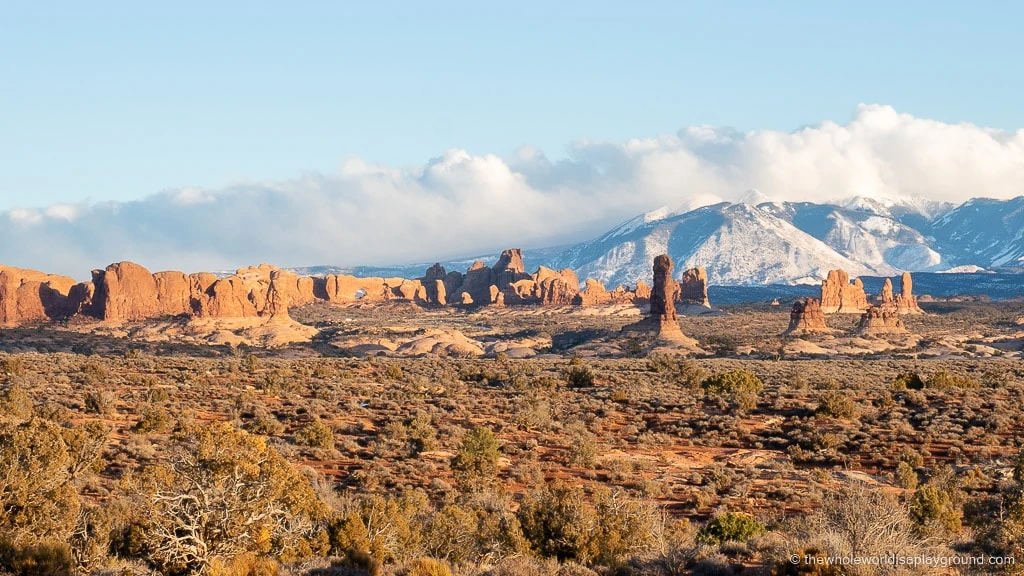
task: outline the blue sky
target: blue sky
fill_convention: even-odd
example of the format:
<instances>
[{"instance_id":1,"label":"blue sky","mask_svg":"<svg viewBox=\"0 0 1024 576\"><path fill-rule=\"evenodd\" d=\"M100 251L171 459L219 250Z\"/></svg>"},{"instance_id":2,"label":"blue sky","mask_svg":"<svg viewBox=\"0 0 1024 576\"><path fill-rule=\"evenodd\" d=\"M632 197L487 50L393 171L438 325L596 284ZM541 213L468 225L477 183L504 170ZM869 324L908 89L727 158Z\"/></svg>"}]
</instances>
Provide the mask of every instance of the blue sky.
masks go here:
<instances>
[{"instance_id":1,"label":"blue sky","mask_svg":"<svg viewBox=\"0 0 1024 576\"><path fill-rule=\"evenodd\" d=\"M137 199L168 188L191 186L217 188L239 182L297 178L306 171L334 173L348 156L393 166L416 166L455 147L476 154L510 155L523 144L541 148L551 159L564 156L574 138L620 141L674 132L682 127L702 124L787 131L826 120L846 123L860 102L885 104L916 117L1014 130L1024 125L1019 30L1024 10L1018 2L579 2L262 2L2 2L0 15L0 210L68 202Z\"/></svg>"}]
</instances>

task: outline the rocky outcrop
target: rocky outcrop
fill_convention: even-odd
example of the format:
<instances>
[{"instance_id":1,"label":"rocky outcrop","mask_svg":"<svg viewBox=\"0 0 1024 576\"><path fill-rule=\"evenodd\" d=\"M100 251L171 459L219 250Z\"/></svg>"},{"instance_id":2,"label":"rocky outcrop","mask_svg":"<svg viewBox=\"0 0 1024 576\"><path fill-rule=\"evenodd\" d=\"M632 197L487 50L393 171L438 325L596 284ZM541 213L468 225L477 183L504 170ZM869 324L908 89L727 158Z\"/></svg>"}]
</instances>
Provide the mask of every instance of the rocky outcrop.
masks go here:
<instances>
[{"instance_id":1,"label":"rocky outcrop","mask_svg":"<svg viewBox=\"0 0 1024 576\"><path fill-rule=\"evenodd\" d=\"M826 314L833 313L848 313L861 312L869 307L863 285L860 279L855 279L852 284L846 271L838 269L829 271L827 278L822 283L820 305L822 312Z\"/></svg>"},{"instance_id":2,"label":"rocky outcrop","mask_svg":"<svg viewBox=\"0 0 1024 576\"><path fill-rule=\"evenodd\" d=\"M570 269L555 270L540 266L534 274L526 274L520 248L504 250L493 268L476 260L465 274L447 271L438 262L426 270L423 277L415 279L349 276L342 274L319 277L302 277L266 264L238 269L233 275L222 277L208 273L187 274L174 271L152 272L133 262L120 262L93 272L92 281L75 284L74 280L0 266L5 273L0 291L0 322L9 324L25 321L77 315L112 322L131 322L168 316L192 316L200 318L277 317L287 313L287 308L321 302L338 304L408 302L424 305L544 305L548 306L636 304L638 300L650 301L655 290L641 282L634 291L621 285L610 291L598 280L588 279L582 292L578 276ZM707 308L707 282L703 270L695 269L685 272L683 284L668 278L660 287L672 302L699 303Z\"/></svg>"},{"instance_id":3,"label":"rocky outcrop","mask_svg":"<svg viewBox=\"0 0 1024 576\"><path fill-rule=\"evenodd\" d=\"M95 292L93 299L94 310L99 319L112 322L137 321L162 316L158 295L156 279L146 268L132 262L125 261L109 265L106 269L93 271L92 275Z\"/></svg>"},{"instance_id":4,"label":"rocky outcrop","mask_svg":"<svg viewBox=\"0 0 1024 576\"><path fill-rule=\"evenodd\" d=\"M463 282L463 274L454 271L449 273L440 263L436 263L426 271L420 281L424 288L424 298L426 303L445 307L449 302L449 297L454 295Z\"/></svg>"},{"instance_id":5,"label":"rocky outcrop","mask_svg":"<svg viewBox=\"0 0 1024 576\"><path fill-rule=\"evenodd\" d=\"M820 333L827 333L832 331L827 326L825 322L825 316L819 300L812 298L803 298L795 302L791 311L790 322L788 327L784 334L789 335L796 335Z\"/></svg>"},{"instance_id":6,"label":"rocky outcrop","mask_svg":"<svg viewBox=\"0 0 1024 576\"><path fill-rule=\"evenodd\" d=\"M710 303L708 297L708 280L706 272L703 268L699 267L687 269L682 275L680 281L679 301L687 305L701 306L710 308Z\"/></svg>"},{"instance_id":7,"label":"rocky outcrop","mask_svg":"<svg viewBox=\"0 0 1024 576\"><path fill-rule=\"evenodd\" d=\"M653 263L653 273L654 279L650 295L650 311L648 316L639 322L624 327L622 331L637 333L648 333L652 335L659 341L683 346L693 350L699 350L697 341L684 335L679 325L675 304L679 297L680 284L672 278L673 262L667 254L656 256Z\"/></svg>"},{"instance_id":8,"label":"rocky outcrop","mask_svg":"<svg viewBox=\"0 0 1024 576\"><path fill-rule=\"evenodd\" d=\"M887 278L884 283L878 299L880 308L890 310L894 310L899 314L922 314L923 310L919 307L917 298L913 294L913 281L910 272L904 272L901 276L901 291L897 294L893 294L893 286L891 280Z\"/></svg>"},{"instance_id":9,"label":"rocky outcrop","mask_svg":"<svg viewBox=\"0 0 1024 576\"><path fill-rule=\"evenodd\" d=\"M551 306L561 306L570 305L579 293L579 281L575 272L568 268L563 269L557 272L549 268L539 267L533 276L534 287L534 296L541 304Z\"/></svg>"},{"instance_id":10,"label":"rocky outcrop","mask_svg":"<svg viewBox=\"0 0 1024 576\"><path fill-rule=\"evenodd\" d=\"M71 312L67 296L75 284L75 280L65 277L46 274L38 271L0 266L0 325L17 325L22 323L52 320L67 317Z\"/></svg>"},{"instance_id":11,"label":"rocky outcrop","mask_svg":"<svg viewBox=\"0 0 1024 576\"><path fill-rule=\"evenodd\" d=\"M462 283L454 295L457 302L479 305L491 303L491 296L490 287L492 284L492 269L482 262L477 260L470 266L465 275Z\"/></svg>"},{"instance_id":12,"label":"rocky outcrop","mask_svg":"<svg viewBox=\"0 0 1024 576\"><path fill-rule=\"evenodd\" d=\"M638 281L634 292L636 299L649 301L651 296L651 287L641 280Z\"/></svg>"},{"instance_id":13,"label":"rocky outcrop","mask_svg":"<svg viewBox=\"0 0 1024 576\"><path fill-rule=\"evenodd\" d=\"M503 291L509 288L515 282L522 280L530 279L530 275L525 272L525 267L522 258L521 249L517 248L513 248L502 251L498 261L492 269L492 273L491 282Z\"/></svg>"},{"instance_id":14,"label":"rocky outcrop","mask_svg":"<svg viewBox=\"0 0 1024 576\"><path fill-rule=\"evenodd\" d=\"M333 303L352 303L359 302L366 303L383 302L389 298L387 285L385 279L378 277L367 277L361 278L348 275L327 275L324 279L324 290L327 301Z\"/></svg>"},{"instance_id":15,"label":"rocky outcrop","mask_svg":"<svg viewBox=\"0 0 1024 576\"><path fill-rule=\"evenodd\" d=\"M893 285L891 279L887 278L883 281L883 285L880 293L878 299L880 306L885 307L895 307L895 301L893 293Z\"/></svg>"},{"instance_id":16,"label":"rocky outcrop","mask_svg":"<svg viewBox=\"0 0 1024 576\"><path fill-rule=\"evenodd\" d=\"M593 279L586 279L584 289L578 293L574 299L573 303L584 307L612 304L612 295L608 292L600 281Z\"/></svg>"},{"instance_id":17,"label":"rocky outcrop","mask_svg":"<svg viewBox=\"0 0 1024 576\"><path fill-rule=\"evenodd\" d=\"M903 322L900 318L899 312L894 308L869 307L862 315L856 331L860 334L867 335L890 334L899 334L907 332Z\"/></svg>"},{"instance_id":18,"label":"rocky outcrop","mask_svg":"<svg viewBox=\"0 0 1024 576\"><path fill-rule=\"evenodd\" d=\"M895 297L897 310L902 314L922 314L923 310L919 307L917 299L913 294L913 281L910 272L904 272L901 276L901 293Z\"/></svg>"},{"instance_id":19,"label":"rocky outcrop","mask_svg":"<svg viewBox=\"0 0 1024 576\"><path fill-rule=\"evenodd\" d=\"M655 257L653 266L654 278L650 299L650 317L661 321L674 322L678 320L675 308L675 302L678 296L679 286L672 278L673 262L669 256L664 254Z\"/></svg>"}]
</instances>

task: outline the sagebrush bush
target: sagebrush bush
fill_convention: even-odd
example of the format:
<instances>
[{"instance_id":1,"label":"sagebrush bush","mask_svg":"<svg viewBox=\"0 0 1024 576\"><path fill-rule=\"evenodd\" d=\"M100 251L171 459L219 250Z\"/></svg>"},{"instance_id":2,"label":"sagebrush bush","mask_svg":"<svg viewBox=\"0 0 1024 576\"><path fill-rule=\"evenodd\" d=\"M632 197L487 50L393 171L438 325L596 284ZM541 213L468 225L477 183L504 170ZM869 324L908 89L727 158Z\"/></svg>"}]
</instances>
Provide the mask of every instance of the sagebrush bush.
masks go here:
<instances>
[{"instance_id":1,"label":"sagebrush bush","mask_svg":"<svg viewBox=\"0 0 1024 576\"><path fill-rule=\"evenodd\" d=\"M323 449L333 449L335 445L334 433L330 427L318 418L314 419L301 428L295 435L295 441L297 445Z\"/></svg>"},{"instance_id":2,"label":"sagebrush bush","mask_svg":"<svg viewBox=\"0 0 1024 576\"><path fill-rule=\"evenodd\" d=\"M744 542L755 536L765 533L765 526L749 514L741 512L725 512L714 517L699 531L697 537L699 541L717 545L727 542Z\"/></svg>"},{"instance_id":3,"label":"sagebrush bush","mask_svg":"<svg viewBox=\"0 0 1024 576\"><path fill-rule=\"evenodd\" d=\"M461 489L465 491L471 491L479 489L489 484L496 478L498 471L498 460L501 454L498 442L494 434L490 429L483 427L477 427L465 434L457 453L452 460L451 464L455 479Z\"/></svg>"},{"instance_id":4,"label":"sagebrush bush","mask_svg":"<svg viewBox=\"0 0 1024 576\"><path fill-rule=\"evenodd\" d=\"M854 418L857 414L857 409L855 404L848 394L838 391L829 391L822 394L819 400L819 404L815 412L819 415L848 420Z\"/></svg>"},{"instance_id":5,"label":"sagebrush bush","mask_svg":"<svg viewBox=\"0 0 1024 576\"><path fill-rule=\"evenodd\" d=\"M702 386L707 393L714 394L733 394L741 392L755 393L760 392L763 387L763 383L756 375L749 371L742 369L736 369L715 374L707 378L702 382Z\"/></svg>"}]
</instances>

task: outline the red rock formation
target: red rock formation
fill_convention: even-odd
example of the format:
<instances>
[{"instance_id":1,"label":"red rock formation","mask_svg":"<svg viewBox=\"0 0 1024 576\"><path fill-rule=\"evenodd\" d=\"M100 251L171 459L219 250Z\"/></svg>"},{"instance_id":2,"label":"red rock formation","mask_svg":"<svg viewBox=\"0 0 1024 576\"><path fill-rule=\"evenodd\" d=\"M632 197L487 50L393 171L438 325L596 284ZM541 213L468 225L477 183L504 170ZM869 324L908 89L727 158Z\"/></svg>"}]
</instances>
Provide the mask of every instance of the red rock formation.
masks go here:
<instances>
[{"instance_id":1,"label":"red rock formation","mask_svg":"<svg viewBox=\"0 0 1024 576\"><path fill-rule=\"evenodd\" d=\"M890 279L886 278L883 284L879 297L879 302L882 307L895 307L895 300L893 296L893 286Z\"/></svg>"},{"instance_id":2,"label":"red rock formation","mask_svg":"<svg viewBox=\"0 0 1024 576\"><path fill-rule=\"evenodd\" d=\"M879 296L879 304L881 308L894 310L899 314L919 314L923 313L918 304L917 298L912 294L912 278L910 272L904 272L901 277L901 292L894 295L892 281L886 278Z\"/></svg>"},{"instance_id":3,"label":"red rock formation","mask_svg":"<svg viewBox=\"0 0 1024 576\"><path fill-rule=\"evenodd\" d=\"M602 283L594 279L586 279L584 289L580 291L574 299L574 303L583 307L610 304L612 300L611 296Z\"/></svg>"},{"instance_id":4,"label":"red rock formation","mask_svg":"<svg viewBox=\"0 0 1024 576\"><path fill-rule=\"evenodd\" d=\"M820 306L823 313L844 313L861 312L867 308L868 304L862 281L856 278L851 285L848 273L840 269L829 271L827 278L822 281Z\"/></svg>"},{"instance_id":5,"label":"red rock formation","mask_svg":"<svg viewBox=\"0 0 1024 576\"><path fill-rule=\"evenodd\" d=\"M444 267L440 263L436 263L427 269L421 280L421 282L425 288L425 299L429 303L443 306L447 304L448 287L445 283L445 280L448 275Z\"/></svg>"},{"instance_id":6,"label":"red rock formation","mask_svg":"<svg viewBox=\"0 0 1024 576\"><path fill-rule=\"evenodd\" d=\"M654 334L658 340L681 344L697 349L697 342L683 334L679 325L675 305L680 287L678 282L672 278L673 263L669 255L660 255L654 258L653 266L654 280L650 296L650 314L642 321L627 326L622 329L627 332L646 332Z\"/></svg>"},{"instance_id":7,"label":"red rock formation","mask_svg":"<svg viewBox=\"0 0 1024 576\"><path fill-rule=\"evenodd\" d=\"M328 275L325 279L325 289L327 300L333 303L344 303L363 302L368 303L385 301L389 298L388 289L385 279L377 277L358 278L350 275Z\"/></svg>"},{"instance_id":8,"label":"red rock formation","mask_svg":"<svg viewBox=\"0 0 1024 576\"><path fill-rule=\"evenodd\" d=\"M533 297L543 305L562 306L571 304L579 293L579 279L571 269L567 268L557 272L549 268L539 267L537 271L533 276L534 288Z\"/></svg>"},{"instance_id":9,"label":"red rock formation","mask_svg":"<svg viewBox=\"0 0 1024 576\"><path fill-rule=\"evenodd\" d=\"M38 271L0 266L0 325L15 325L26 322L42 321L66 317L70 312L67 296L75 284L75 280L65 277L46 274Z\"/></svg>"},{"instance_id":10,"label":"red rock formation","mask_svg":"<svg viewBox=\"0 0 1024 576\"><path fill-rule=\"evenodd\" d=\"M795 302L791 312L791 316L789 326L783 334L794 335L812 333L825 333L832 332L825 323L825 317L819 300L812 298L804 298Z\"/></svg>"},{"instance_id":11,"label":"red rock formation","mask_svg":"<svg viewBox=\"0 0 1024 576\"><path fill-rule=\"evenodd\" d=\"M444 280L440 279L436 279L428 288L427 296L428 302L432 302L437 304L443 306L448 304L447 296L448 290Z\"/></svg>"},{"instance_id":12,"label":"red rock formation","mask_svg":"<svg viewBox=\"0 0 1024 576\"><path fill-rule=\"evenodd\" d=\"M899 316L899 312L894 308L869 307L862 315L857 330L858 333L867 335L880 334L903 333L907 332L903 322Z\"/></svg>"},{"instance_id":13,"label":"red rock formation","mask_svg":"<svg viewBox=\"0 0 1024 576\"><path fill-rule=\"evenodd\" d=\"M710 308L710 304L707 291L708 285L708 281L706 271L701 267L695 267L687 270L682 274L680 282L680 301L685 304L690 305L702 306Z\"/></svg>"},{"instance_id":14,"label":"red rock formation","mask_svg":"<svg viewBox=\"0 0 1024 576\"><path fill-rule=\"evenodd\" d=\"M94 317L99 316L94 305L95 285L90 281L77 284L70 289L68 296L68 310L69 316L82 315Z\"/></svg>"},{"instance_id":15,"label":"red rock formation","mask_svg":"<svg viewBox=\"0 0 1024 576\"><path fill-rule=\"evenodd\" d=\"M651 296L651 288L644 282L641 279L637 284L635 291L635 298L642 300L649 300Z\"/></svg>"},{"instance_id":16,"label":"red rock formation","mask_svg":"<svg viewBox=\"0 0 1024 576\"><path fill-rule=\"evenodd\" d=\"M492 285L492 269L488 267L482 261L474 261L467 271L462 284L454 295L456 300L466 304L467 300L463 295L468 295L470 303L478 305L490 303L491 301L490 286Z\"/></svg>"},{"instance_id":17,"label":"red rock formation","mask_svg":"<svg viewBox=\"0 0 1024 576\"><path fill-rule=\"evenodd\" d=\"M95 290L93 301L95 312L101 320L115 322L144 320L162 315L158 299L157 283L152 273L140 265L126 261L109 265L106 269L92 271Z\"/></svg>"},{"instance_id":18,"label":"red rock formation","mask_svg":"<svg viewBox=\"0 0 1024 576\"><path fill-rule=\"evenodd\" d=\"M654 275L654 282L651 290L650 305L650 317L664 321L677 321L677 316L675 308L675 303L679 289L678 284L674 282L671 275L673 264L671 258L667 255L660 255L655 258L653 267Z\"/></svg>"},{"instance_id":19,"label":"red rock formation","mask_svg":"<svg viewBox=\"0 0 1024 576\"><path fill-rule=\"evenodd\" d=\"M181 272L171 272L159 272L153 275L156 287L157 303L157 310L160 315L168 315L172 316L184 314L191 314L193 310L193 303L192 282L188 276Z\"/></svg>"},{"instance_id":20,"label":"red rock formation","mask_svg":"<svg viewBox=\"0 0 1024 576\"><path fill-rule=\"evenodd\" d=\"M491 283L499 287L499 289L504 290L512 284L520 280L530 279L530 275L525 272L525 267L522 258L521 249L517 248L513 248L502 251L498 261L492 269Z\"/></svg>"},{"instance_id":21,"label":"red rock formation","mask_svg":"<svg viewBox=\"0 0 1024 576\"><path fill-rule=\"evenodd\" d=\"M895 296L895 302L897 310L901 314L920 314L924 312L918 305L917 298L912 294L913 282L910 272L904 272L901 277L901 293Z\"/></svg>"}]
</instances>

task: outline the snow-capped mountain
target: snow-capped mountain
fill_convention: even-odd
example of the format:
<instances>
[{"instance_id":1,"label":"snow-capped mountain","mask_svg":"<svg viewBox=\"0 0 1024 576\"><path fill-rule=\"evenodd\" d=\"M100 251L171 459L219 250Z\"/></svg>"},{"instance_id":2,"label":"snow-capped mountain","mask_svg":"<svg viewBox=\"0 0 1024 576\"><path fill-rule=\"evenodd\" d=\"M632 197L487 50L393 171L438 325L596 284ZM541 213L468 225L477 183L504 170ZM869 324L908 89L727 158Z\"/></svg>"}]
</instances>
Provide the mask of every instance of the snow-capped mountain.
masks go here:
<instances>
[{"instance_id":1,"label":"snow-capped mountain","mask_svg":"<svg viewBox=\"0 0 1024 576\"><path fill-rule=\"evenodd\" d=\"M677 263L677 272L698 265L706 268L711 284L740 284L801 283L823 277L829 269L842 268L856 275L873 273L872 269L839 253L819 239L798 228L787 218L779 216L776 212L782 205L769 203L760 205L722 203L656 219L649 213L624 223L598 238L572 247L550 261L552 267L572 267L582 277L596 278L611 286L621 283L632 284L641 279L650 281L651 262L656 254L669 253Z\"/></svg>"},{"instance_id":2,"label":"snow-capped mountain","mask_svg":"<svg viewBox=\"0 0 1024 576\"><path fill-rule=\"evenodd\" d=\"M975 200L958 207L916 198L892 202L860 197L836 204L765 202L755 205L747 203L722 203L682 213L660 209L635 217L594 240L578 244L544 262L549 266L576 268L581 278L594 277L611 286L651 280L650 262L656 254L667 253L677 262L677 272L693 266L705 267L711 284L731 285L816 283L832 268L843 268L853 276L891 276L904 271L918 272L947 270L955 266L1001 267L1024 267L1024 197L1006 201ZM765 196L750 190L743 198L761 201Z\"/></svg>"},{"instance_id":3,"label":"snow-capped mountain","mask_svg":"<svg viewBox=\"0 0 1024 576\"><path fill-rule=\"evenodd\" d=\"M936 247L955 265L976 265L986 267L1024 267L1024 196L1004 201L980 198L971 200L947 212L930 223L927 231L935 240Z\"/></svg>"},{"instance_id":4,"label":"snow-capped mountain","mask_svg":"<svg viewBox=\"0 0 1024 576\"><path fill-rule=\"evenodd\" d=\"M905 270L916 271L932 269L943 264L942 256L930 247L930 242L924 235L893 217L888 209L883 209L882 213L868 211L861 207L854 209L808 203L782 203L759 206L789 221L798 228L820 240L845 257L865 265L875 273L889 275Z\"/></svg>"}]
</instances>

